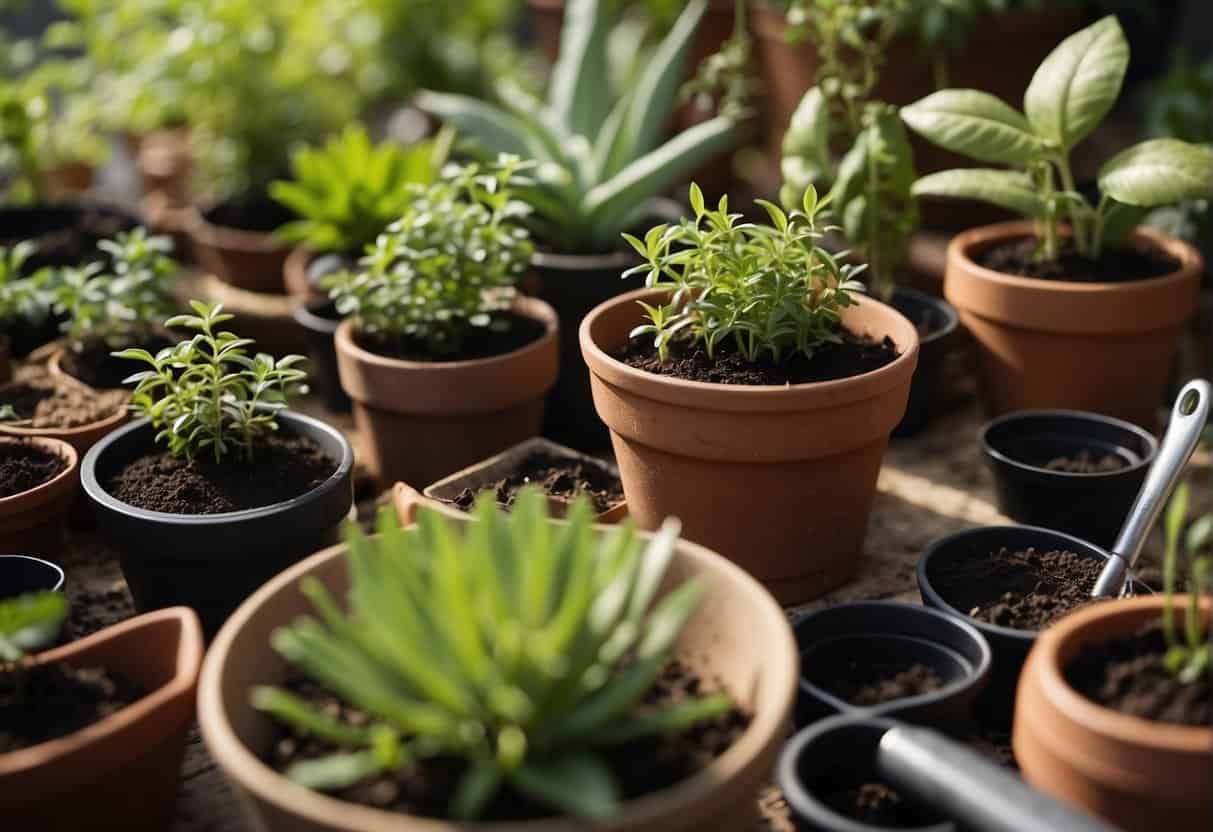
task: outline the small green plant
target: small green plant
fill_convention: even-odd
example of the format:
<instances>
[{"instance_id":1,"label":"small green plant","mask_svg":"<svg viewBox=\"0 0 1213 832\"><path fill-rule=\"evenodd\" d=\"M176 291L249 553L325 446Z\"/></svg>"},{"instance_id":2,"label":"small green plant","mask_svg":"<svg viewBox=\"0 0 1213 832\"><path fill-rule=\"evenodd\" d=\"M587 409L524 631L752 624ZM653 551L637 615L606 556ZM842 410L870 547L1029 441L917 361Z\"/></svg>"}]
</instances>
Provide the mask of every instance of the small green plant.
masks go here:
<instances>
[{"instance_id":1,"label":"small green plant","mask_svg":"<svg viewBox=\"0 0 1213 832\"><path fill-rule=\"evenodd\" d=\"M254 705L302 733L342 746L344 751L291 766L286 776L311 788L340 789L376 773L412 766L434 756L457 757L467 766L451 798L450 817L476 819L504 785L563 814L598 820L618 811L619 791L600 751L646 735L676 732L729 711L733 702L723 692L660 707L640 704L670 660L674 644L704 591L699 579L688 580L659 599L657 593L678 539L678 524L669 520L647 544L628 523L598 536L587 499L576 500L565 524L550 523L542 491L532 486L521 491L511 515L502 512L490 493L477 500L474 523L457 525L436 512L421 510L416 531L401 531L392 512L380 513L377 536L368 539L351 524L347 538L351 583L346 614L314 578L300 584L320 619L303 618L274 632L272 646L295 667L369 717L363 725L337 719L284 689L258 687L251 693Z\"/></svg>"},{"instance_id":2,"label":"small green plant","mask_svg":"<svg viewBox=\"0 0 1213 832\"><path fill-rule=\"evenodd\" d=\"M117 357L146 362L152 369L133 374L123 382L136 384L131 409L149 418L156 431L156 442L165 442L171 453L191 460L203 452L211 453L217 462L231 456L246 462L252 459L259 439L278 428L276 413L286 407L289 396L305 391L306 373L295 366L304 360L302 356L288 355L276 360L266 353L248 354L254 341L217 328L235 316L222 312L222 306L194 300L189 303L195 314L170 317L163 325L191 330L196 334L154 355L143 349L131 348L113 354Z\"/></svg>"},{"instance_id":3,"label":"small green plant","mask_svg":"<svg viewBox=\"0 0 1213 832\"><path fill-rule=\"evenodd\" d=\"M46 287L51 277L51 271L44 267L29 275L24 274L26 263L36 250L36 245L30 241L20 241L10 247L0 246L0 325L21 321L37 323L45 319L48 309Z\"/></svg>"},{"instance_id":4,"label":"small green plant","mask_svg":"<svg viewBox=\"0 0 1213 832\"><path fill-rule=\"evenodd\" d=\"M1068 224L1077 253L1096 260L1106 248L1118 245L1150 208L1209 196L1213 181L1213 147L1167 138L1149 140L1122 151L1104 163L1098 174L1099 198L1094 206L1076 187L1070 163L1072 149L1098 126L1118 98L1129 59L1129 47L1117 19L1111 15L1066 38L1041 64L1025 92L1023 115L995 96L976 90L941 90L901 110L906 125L934 143L980 161L1010 165L1015 170L961 169L930 174L914 183L915 195L970 198L990 202L1037 220L1040 259L1055 259L1061 251L1061 225Z\"/></svg>"},{"instance_id":5,"label":"small green plant","mask_svg":"<svg viewBox=\"0 0 1213 832\"><path fill-rule=\"evenodd\" d=\"M514 196L513 187L528 180L521 174L530 166L515 157L502 157L495 165L448 165L440 181L429 186L409 185L406 189L406 212L383 232L361 262L360 271L334 274L323 281L341 314L354 316L359 332L388 346L399 346L413 338L423 343L432 355L457 354L467 329L503 325L497 313L510 309L517 282L527 270L533 250L524 221L530 208Z\"/></svg>"},{"instance_id":6,"label":"small green plant","mask_svg":"<svg viewBox=\"0 0 1213 832\"><path fill-rule=\"evenodd\" d=\"M68 611L68 603L62 592L42 591L0 600L0 667L11 665L5 672L17 672L27 653L43 649L54 643Z\"/></svg>"},{"instance_id":7,"label":"small green plant","mask_svg":"<svg viewBox=\"0 0 1213 832\"><path fill-rule=\"evenodd\" d=\"M292 180L273 182L270 195L301 218L280 227L276 235L285 242L304 245L315 252L360 253L393 221L406 212L414 195L406 186L410 184L429 185L445 162L451 136L445 132L436 140L424 141L408 147L389 142L373 145L364 127L355 124L317 148L302 148L291 156Z\"/></svg>"},{"instance_id":8,"label":"small green plant","mask_svg":"<svg viewBox=\"0 0 1213 832\"><path fill-rule=\"evenodd\" d=\"M810 357L822 344L840 341L840 311L855 303L851 293L863 292L863 284L854 279L865 267L841 263L815 243L829 229L818 227L819 216L830 200L820 200L811 184L803 194L800 208L789 213L770 202L758 200L771 219L771 226L742 222L739 214L729 213L727 197L722 197L716 210L707 209L699 186L691 184L690 200L695 216L676 225L659 225L649 230L644 239L623 235L645 262L624 274L646 274L646 286L671 290L670 302L655 307L642 303L650 323L634 329L632 337L652 335L661 360L666 361L671 340L680 334L702 344L710 358L721 344L729 341L751 363L768 353L776 363L795 352Z\"/></svg>"},{"instance_id":9,"label":"small green plant","mask_svg":"<svg viewBox=\"0 0 1213 832\"><path fill-rule=\"evenodd\" d=\"M1165 659L1167 669L1186 685L1205 678L1213 667L1210 644L1201 612L1201 599L1207 595L1207 587L1213 567L1213 554L1209 551L1213 543L1213 514L1204 515L1190 524L1184 533L1188 510L1189 496L1187 483L1181 483L1168 505L1165 520L1165 539L1166 543L1163 576L1165 599L1162 627L1168 649ZM1186 549L1190 564L1187 590L1189 599L1181 635L1175 619L1174 600L1181 547Z\"/></svg>"}]
</instances>

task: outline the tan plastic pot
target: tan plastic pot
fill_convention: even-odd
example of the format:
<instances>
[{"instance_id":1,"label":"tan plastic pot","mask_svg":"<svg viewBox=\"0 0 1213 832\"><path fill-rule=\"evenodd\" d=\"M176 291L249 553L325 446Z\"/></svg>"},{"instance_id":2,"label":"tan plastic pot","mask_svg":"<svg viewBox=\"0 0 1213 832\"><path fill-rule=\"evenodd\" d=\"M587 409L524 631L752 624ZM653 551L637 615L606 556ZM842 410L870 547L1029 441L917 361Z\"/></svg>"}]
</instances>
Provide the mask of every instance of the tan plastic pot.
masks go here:
<instances>
[{"instance_id":1,"label":"tan plastic pot","mask_svg":"<svg viewBox=\"0 0 1213 832\"><path fill-rule=\"evenodd\" d=\"M737 561L785 603L811 599L848 581L858 568L878 473L890 433L904 415L919 348L916 328L892 308L866 297L844 312L843 321L851 330L878 338L890 336L902 354L895 361L875 371L837 381L787 386L734 386L671 379L632 368L610 357L624 346L629 332L643 321L638 299L657 304L664 292L640 289L603 303L587 316L580 330L581 349L591 372L595 408L609 429L630 513L642 528L655 529L667 515L682 519L684 535Z\"/></svg>"},{"instance_id":2,"label":"tan plastic pot","mask_svg":"<svg viewBox=\"0 0 1213 832\"><path fill-rule=\"evenodd\" d=\"M1064 409L1094 411L1131 421L1153 431L1167 381L1186 323L1195 313L1203 261L1191 245L1152 229L1139 226L1129 243L1161 249L1180 262L1177 272L1155 278L1121 283L1084 283L1034 279L1003 274L977 265L973 257L984 249L1033 234L1032 222L1020 221L976 228L954 237L948 248L944 292L975 341L984 401L992 416L1023 409Z\"/></svg>"},{"instance_id":3,"label":"tan plastic pot","mask_svg":"<svg viewBox=\"0 0 1213 832\"><path fill-rule=\"evenodd\" d=\"M193 612L181 606L141 615L36 657L39 663L64 662L74 666L100 666L122 673L151 692L122 710L71 735L0 756L0 810L6 830L130 830L134 832L160 832L170 828L188 727L193 717L196 682L204 651L201 629Z\"/></svg>"},{"instance_id":4,"label":"tan plastic pot","mask_svg":"<svg viewBox=\"0 0 1213 832\"><path fill-rule=\"evenodd\" d=\"M368 467L381 484L403 481L420 487L503 450L539 432L543 419L544 398L558 374L558 321L553 308L535 298L516 298L514 312L545 324L545 333L537 340L512 352L484 359L444 362L415 362L381 356L360 347L355 340L352 320L343 321L335 333L338 368L342 386L352 400L356 425L367 438Z\"/></svg>"},{"instance_id":5,"label":"tan plastic pot","mask_svg":"<svg viewBox=\"0 0 1213 832\"><path fill-rule=\"evenodd\" d=\"M190 238L195 255L202 267L224 282L242 290L267 294L284 294L283 268L289 249L268 232L252 231L216 225L208 221L203 213L192 207L186 220L186 230Z\"/></svg>"},{"instance_id":6,"label":"tan plastic pot","mask_svg":"<svg viewBox=\"0 0 1213 832\"><path fill-rule=\"evenodd\" d=\"M283 661L269 646L270 632L308 611L306 599L298 590L298 581L308 575L320 580L339 599L346 595L348 579L343 545L328 549L280 574L245 602L227 622L210 648L199 687L199 723L208 749L260 828L269 832L335 832L354 829L360 832L579 832L743 830L753 826L759 788L769 781L774 761L786 732L797 684L798 660L792 632L781 609L761 586L734 565L700 546L680 542L666 578L668 587L699 575L706 583L705 595L676 648L676 655L703 675L718 680L754 717L738 741L704 770L673 787L628 803L613 821L591 824L560 819L520 823L458 824L395 814L341 801L291 783L260 760L275 732L269 720L249 706L249 690L256 685L281 683L287 670Z\"/></svg>"},{"instance_id":7,"label":"tan plastic pot","mask_svg":"<svg viewBox=\"0 0 1213 832\"><path fill-rule=\"evenodd\" d=\"M1158 723L1120 713L1094 704L1068 685L1063 671L1083 645L1131 635L1160 617L1165 598L1153 596L1100 604L1072 614L1042 632L1029 655L1019 682L1012 739L1015 756L1027 781L1038 789L1091 811L1129 832L1206 832L1213 827L1213 727L1195 727ZM1183 595L1175 600L1180 610L1188 605ZM1207 620L1211 604L1207 598L1203 604Z\"/></svg>"},{"instance_id":8,"label":"tan plastic pot","mask_svg":"<svg viewBox=\"0 0 1213 832\"><path fill-rule=\"evenodd\" d=\"M67 467L52 479L29 490L0 499L0 552L54 555L62 548L68 511L71 507L79 486L79 456L71 444L58 439L38 436L25 438L0 437L0 448L23 444L38 447L67 461Z\"/></svg>"}]
</instances>

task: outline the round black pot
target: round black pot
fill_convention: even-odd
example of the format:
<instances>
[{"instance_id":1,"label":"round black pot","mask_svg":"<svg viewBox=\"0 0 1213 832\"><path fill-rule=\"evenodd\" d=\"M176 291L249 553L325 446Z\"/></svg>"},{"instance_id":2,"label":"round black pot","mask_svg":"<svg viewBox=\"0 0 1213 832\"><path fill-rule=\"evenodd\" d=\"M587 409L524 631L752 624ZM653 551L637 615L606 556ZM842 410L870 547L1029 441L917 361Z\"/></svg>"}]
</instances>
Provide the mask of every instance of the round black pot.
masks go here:
<instances>
[{"instance_id":1,"label":"round black pot","mask_svg":"<svg viewBox=\"0 0 1213 832\"><path fill-rule=\"evenodd\" d=\"M117 500L101 486L126 464L155 447L154 431L146 417L114 431L89 450L81 464L81 484L96 513L100 533L119 553L121 565L137 609L143 611L182 604L195 608L208 635L213 635L236 606L268 579L296 561L335 541L337 530L353 504L352 470L353 450L341 432L319 420L288 411L277 416L282 431L313 439L339 466L324 483L298 498L265 507L215 515L190 515L148 511Z\"/></svg>"},{"instance_id":2,"label":"round black pot","mask_svg":"<svg viewBox=\"0 0 1213 832\"><path fill-rule=\"evenodd\" d=\"M946 358L954 346L954 337L959 325L959 318L955 309L944 300L913 289L897 287L890 304L920 329L920 335L918 363L913 376L905 415L893 432L894 437L907 437L919 434L926 428L932 417L933 404L936 400Z\"/></svg>"},{"instance_id":3,"label":"round black pot","mask_svg":"<svg viewBox=\"0 0 1213 832\"><path fill-rule=\"evenodd\" d=\"M978 434L983 456L994 474L998 507L1002 513L1021 523L1066 532L1106 548L1112 545L1157 453L1158 442L1150 433L1133 424L1100 414L1077 411L1034 410L1011 413L987 423ZM1044 468L1050 460L1063 456L1071 456L1085 450L1097 456L1115 455L1126 464L1119 470L1097 473L1070 473Z\"/></svg>"},{"instance_id":4,"label":"round black pot","mask_svg":"<svg viewBox=\"0 0 1213 832\"><path fill-rule=\"evenodd\" d=\"M976 711L983 722L996 727L1008 727L1013 709L1015 691L1024 661L1037 636L1037 631L1020 630L982 622L968 616L967 611L954 606L935 587L932 577L936 570L962 559L983 556L1004 547L1016 552L1031 547L1043 550L1062 549L1102 561L1109 557L1100 547L1072 535L1040 527L1008 525L976 528L954 533L929 545L918 562L916 576L922 601L927 606L964 620L978 630L988 643L993 653L993 666L988 684L976 703ZM1135 594L1149 594L1149 588L1134 579L1132 589Z\"/></svg>"},{"instance_id":5,"label":"round black pot","mask_svg":"<svg viewBox=\"0 0 1213 832\"><path fill-rule=\"evenodd\" d=\"M295 307L293 318L305 331L312 365L309 374L309 381L320 394L325 408L334 413L348 413L351 409L351 400L341 386L338 374L334 335L341 318L330 300L307 300Z\"/></svg>"},{"instance_id":6,"label":"round black pot","mask_svg":"<svg viewBox=\"0 0 1213 832\"><path fill-rule=\"evenodd\" d=\"M39 558L22 555L0 555L0 600L30 593L46 591L62 591L65 578L64 573L60 567L48 561Z\"/></svg>"},{"instance_id":7,"label":"round black pot","mask_svg":"<svg viewBox=\"0 0 1213 832\"><path fill-rule=\"evenodd\" d=\"M844 603L820 610L802 618L794 627L800 651L801 671L796 717L800 726L837 712L891 716L915 723L942 726L959 725L969 719L972 705L989 678L993 653L983 637L970 623L918 605L880 601ZM942 689L870 706L853 705L829 692L824 683L847 665L866 660L875 663L918 662L934 670L944 683Z\"/></svg>"}]
</instances>

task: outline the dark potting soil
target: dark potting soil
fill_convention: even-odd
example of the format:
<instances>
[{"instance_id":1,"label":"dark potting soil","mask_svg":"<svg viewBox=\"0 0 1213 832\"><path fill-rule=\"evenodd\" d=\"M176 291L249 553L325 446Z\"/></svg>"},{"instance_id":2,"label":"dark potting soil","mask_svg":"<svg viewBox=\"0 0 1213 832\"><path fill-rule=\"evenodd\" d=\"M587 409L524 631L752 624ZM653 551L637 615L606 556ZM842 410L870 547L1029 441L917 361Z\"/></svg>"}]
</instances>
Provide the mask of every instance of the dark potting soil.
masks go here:
<instances>
[{"instance_id":1,"label":"dark potting soil","mask_svg":"<svg viewBox=\"0 0 1213 832\"><path fill-rule=\"evenodd\" d=\"M559 457L543 453L536 453L524 459L515 471L503 478L477 489L466 488L456 496L453 503L462 510L470 512L479 493L487 491L495 493L497 502L504 506L512 506L520 489L529 484L539 484L548 495L569 501L583 495L591 500L595 513L604 513L624 500L622 485L619 479L603 467L582 460Z\"/></svg>"},{"instance_id":2,"label":"dark potting soil","mask_svg":"<svg viewBox=\"0 0 1213 832\"><path fill-rule=\"evenodd\" d=\"M1093 702L1122 713L1159 722L1205 727L1213 726L1213 682L1208 674L1189 684L1183 684L1166 669L1164 662L1167 647L1161 624L1153 623L1132 637L1085 645L1065 670L1067 680L1077 690ZM1177 610L1177 626L1182 629L1182 610Z\"/></svg>"},{"instance_id":3,"label":"dark potting soil","mask_svg":"<svg viewBox=\"0 0 1213 832\"><path fill-rule=\"evenodd\" d=\"M1057 457L1048 461L1045 466L1047 470L1067 473L1084 474L1092 474L1107 473L1120 470L1126 467L1125 460L1114 454L1094 454L1088 449L1082 449L1078 453L1068 456Z\"/></svg>"},{"instance_id":4,"label":"dark potting soil","mask_svg":"<svg viewBox=\"0 0 1213 832\"><path fill-rule=\"evenodd\" d=\"M101 391L75 384L60 382L43 373L25 375L22 380L0 387L0 407L7 405L13 409L16 419L7 420L9 424L25 428L52 429L74 428L94 423L110 417L126 406L130 395L125 391L117 390Z\"/></svg>"},{"instance_id":5,"label":"dark potting soil","mask_svg":"<svg viewBox=\"0 0 1213 832\"><path fill-rule=\"evenodd\" d=\"M814 791L829 808L842 815L862 823L893 828L914 828L937 823L941 820L907 801L897 792L882 782L874 781L855 785L834 787L826 786L824 791L814 786Z\"/></svg>"},{"instance_id":6,"label":"dark potting soil","mask_svg":"<svg viewBox=\"0 0 1213 832\"><path fill-rule=\"evenodd\" d=\"M111 355L115 350L103 338L89 337L67 349L62 356L60 366L67 374L91 387L102 389L115 389L123 387L123 381L132 374L148 369L148 365L133 360L118 358ZM134 347L145 349L153 355L173 343L167 337L156 335L135 343L125 345L121 348Z\"/></svg>"},{"instance_id":7,"label":"dark potting soil","mask_svg":"<svg viewBox=\"0 0 1213 832\"><path fill-rule=\"evenodd\" d=\"M977 254L975 258L979 265L1006 274L1049 280L1076 282L1129 282L1163 276L1179 269L1179 262L1162 251L1152 249L1141 249L1125 246L1102 253L1098 260L1079 255L1070 243L1063 247L1060 256L1053 260L1035 262L1034 255L1037 245L1036 237L1028 237L991 247Z\"/></svg>"},{"instance_id":8,"label":"dark potting soil","mask_svg":"<svg viewBox=\"0 0 1213 832\"><path fill-rule=\"evenodd\" d=\"M279 434L264 437L255 448L252 462L231 459L216 463L212 456L200 456L191 462L171 455L168 451L157 449L131 461L105 483L106 490L122 502L147 510L180 514L205 515L237 511L268 506L301 496L319 485L336 470L337 466L312 439Z\"/></svg>"},{"instance_id":9,"label":"dark potting soil","mask_svg":"<svg viewBox=\"0 0 1213 832\"><path fill-rule=\"evenodd\" d=\"M546 330L544 324L531 318L511 312L496 315L488 326L471 328L465 333L457 350L450 352L436 352L422 339L408 337L390 341L386 341L359 333L354 338L362 348L381 356L407 361L428 362L466 361L503 355L525 347L542 337Z\"/></svg>"},{"instance_id":10,"label":"dark potting soil","mask_svg":"<svg viewBox=\"0 0 1213 832\"><path fill-rule=\"evenodd\" d=\"M843 329L841 343L820 346L809 359L798 353L777 364L766 354L756 362L748 362L732 344L718 346L715 359L710 358L702 346L688 339L676 339L671 342L667 361L661 361L650 337L642 336L630 339L624 350L615 357L629 366L655 374L693 381L739 385L788 385L841 379L876 370L894 361L899 355L895 344L886 336L881 342Z\"/></svg>"},{"instance_id":11,"label":"dark potting soil","mask_svg":"<svg viewBox=\"0 0 1213 832\"><path fill-rule=\"evenodd\" d=\"M55 454L38 447L24 443L5 443L0 446L0 499L25 492L49 481L69 467L67 461Z\"/></svg>"},{"instance_id":12,"label":"dark potting soil","mask_svg":"<svg viewBox=\"0 0 1213 832\"><path fill-rule=\"evenodd\" d=\"M121 674L98 667L78 668L60 664L35 665L22 675L22 693L19 697L11 685L17 679L0 677L0 755L69 735L93 724L137 701L148 692Z\"/></svg>"},{"instance_id":13,"label":"dark potting soil","mask_svg":"<svg viewBox=\"0 0 1213 832\"><path fill-rule=\"evenodd\" d=\"M738 740L748 726L751 717L736 709L715 722L703 723L681 733L625 742L602 751L625 800L662 790L702 770ZM462 760L441 757L422 760L410 767L369 778L334 795L343 800L407 814L439 818L447 816L451 797L466 768ZM642 704L652 706L673 704L709 692L710 688L683 665L674 660L646 696ZM267 763L284 772L291 764L340 750L333 744L287 730L276 722L282 733L268 755ZM506 784L481 816L481 821L531 820L554 815L547 807L533 803ZM366 724L367 714L346 705L314 683L296 678L286 684L293 692L351 725Z\"/></svg>"},{"instance_id":14,"label":"dark potting soil","mask_svg":"<svg viewBox=\"0 0 1213 832\"><path fill-rule=\"evenodd\" d=\"M1014 756L1011 740L1011 734L1008 728L1002 728L979 726L965 738L971 748L991 760L1006 768L1018 770L1018 764Z\"/></svg>"},{"instance_id":15,"label":"dark potting soil","mask_svg":"<svg viewBox=\"0 0 1213 832\"><path fill-rule=\"evenodd\" d=\"M23 266L23 272L28 275L45 266L59 267L84 265L88 263L105 261L108 257L96 247L102 239L110 239L128 227L129 220L95 206L84 206L80 212L74 215L74 222L69 226L48 227L31 236L20 238L13 238L0 228L0 246L10 246L23 239L29 239L36 244L36 250ZM62 215L57 211L47 213L48 219L59 219Z\"/></svg>"},{"instance_id":16,"label":"dark potting soil","mask_svg":"<svg viewBox=\"0 0 1213 832\"><path fill-rule=\"evenodd\" d=\"M1023 630L1039 630L1072 611L1092 601L1090 595L1104 562L1064 550L1039 551L1033 548L1013 552L1004 548L983 557L977 556L937 565L929 578L940 594L954 607L983 622Z\"/></svg>"},{"instance_id":17,"label":"dark potting soil","mask_svg":"<svg viewBox=\"0 0 1213 832\"><path fill-rule=\"evenodd\" d=\"M828 678L811 678L812 682L842 700L857 706L872 706L895 700L926 693L943 688L944 682L934 670L926 665L908 660L898 660L874 662L851 659L842 666L833 663L829 668Z\"/></svg>"},{"instance_id":18,"label":"dark potting soil","mask_svg":"<svg viewBox=\"0 0 1213 832\"><path fill-rule=\"evenodd\" d=\"M254 196L241 200L232 200L217 204L204 211L204 217L210 223L216 226L254 232L273 232L280 226L296 218L295 214L267 196Z\"/></svg>"}]
</instances>

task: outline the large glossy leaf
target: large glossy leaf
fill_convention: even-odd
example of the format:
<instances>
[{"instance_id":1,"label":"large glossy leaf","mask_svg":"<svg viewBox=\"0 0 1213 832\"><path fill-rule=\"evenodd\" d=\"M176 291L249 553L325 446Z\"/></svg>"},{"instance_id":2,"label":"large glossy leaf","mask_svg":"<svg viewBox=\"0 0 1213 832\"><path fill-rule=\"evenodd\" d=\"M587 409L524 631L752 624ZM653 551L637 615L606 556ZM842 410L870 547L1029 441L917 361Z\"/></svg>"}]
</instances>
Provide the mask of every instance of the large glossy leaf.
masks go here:
<instances>
[{"instance_id":1,"label":"large glossy leaf","mask_svg":"<svg viewBox=\"0 0 1213 832\"><path fill-rule=\"evenodd\" d=\"M606 45L607 23L599 8L599 0L569 0L564 5L564 16L559 55L552 72L549 91L550 106L561 122L574 133L591 138L596 136L610 107Z\"/></svg>"},{"instance_id":2,"label":"large glossy leaf","mask_svg":"<svg viewBox=\"0 0 1213 832\"><path fill-rule=\"evenodd\" d=\"M997 97L979 90L954 89L938 91L902 109L901 117L910 128L937 145L983 162L1023 165L1040 154L1044 144L1036 137L1024 116Z\"/></svg>"},{"instance_id":3,"label":"large glossy leaf","mask_svg":"<svg viewBox=\"0 0 1213 832\"><path fill-rule=\"evenodd\" d=\"M1099 184L1102 193L1122 203L1142 207L1153 207L1213 196L1213 146L1191 144L1175 139L1164 138L1146 141L1125 150L1108 160L1102 167L1099 174Z\"/></svg>"},{"instance_id":4,"label":"large glossy leaf","mask_svg":"<svg viewBox=\"0 0 1213 832\"><path fill-rule=\"evenodd\" d=\"M1044 214L1045 204L1026 175L1009 171L985 169L957 169L932 174L919 179L912 188L913 195L973 199L988 202L1029 217L1039 217Z\"/></svg>"},{"instance_id":5,"label":"large glossy leaf","mask_svg":"<svg viewBox=\"0 0 1213 832\"><path fill-rule=\"evenodd\" d=\"M1063 40L1045 59L1035 73L1025 93L1023 110L1036 135L1067 151L1089 134L1110 111L1119 94L1129 60L1129 47L1116 17L1109 15Z\"/></svg>"}]
</instances>

